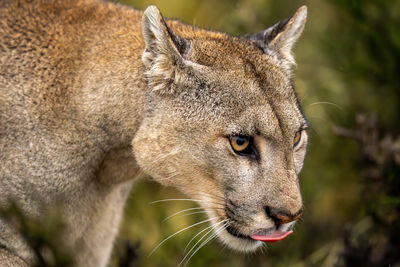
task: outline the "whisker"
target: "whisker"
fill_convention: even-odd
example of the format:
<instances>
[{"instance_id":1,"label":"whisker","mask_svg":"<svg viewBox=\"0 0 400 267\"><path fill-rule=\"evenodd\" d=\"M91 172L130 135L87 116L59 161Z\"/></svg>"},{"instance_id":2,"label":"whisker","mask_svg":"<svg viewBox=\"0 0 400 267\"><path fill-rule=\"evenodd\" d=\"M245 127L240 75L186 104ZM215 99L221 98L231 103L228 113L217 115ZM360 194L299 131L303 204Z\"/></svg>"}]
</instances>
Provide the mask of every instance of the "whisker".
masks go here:
<instances>
[{"instance_id":1,"label":"whisker","mask_svg":"<svg viewBox=\"0 0 400 267\"><path fill-rule=\"evenodd\" d=\"M172 150L170 150L172 151L164 155L162 155L158 157L153 161L147 164L144 169L147 170L151 170L152 166L159 162L160 161L167 158L168 157L172 155L174 155L178 153L179 153L179 149L177 148Z\"/></svg>"},{"instance_id":2,"label":"whisker","mask_svg":"<svg viewBox=\"0 0 400 267\"><path fill-rule=\"evenodd\" d=\"M153 204L162 202L177 201L187 201L198 202L212 204L219 205L217 206L224 207L221 203L212 202L205 200L198 199L184 198L175 199L163 199L150 202L149 204Z\"/></svg>"},{"instance_id":3,"label":"whisker","mask_svg":"<svg viewBox=\"0 0 400 267\"><path fill-rule=\"evenodd\" d=\"M265 242L262 247L261 245L261 253L264 255L268 254L267 253L267 248L268 247L264 246Z\"/></svg>"},{"instance_id":4,"label":"whisker","mask_svg":"<svg viewBox=\"0 0 400 267\"><path fill-rule=\"evenodd\" d=\"M142 175L146 173L141 169L140 169L137 171L138 172L131 176L134 177L131 179L135 181L138 180L140 178L141 178Z\"/></svg>"},{"instance_id":5,"label":"whisker","mask_svg":"<svg viewBox=\"0 0 400 267\"><path fill-rule=\"evenodd\" d=\"M191 193L193 192L193 196L196 197L201 198L201 196L204 196L209 197L209 198L214 201L207 201L211 204L214 204L221 207L225 207L225 199L221 197L207 193L203 192L198 192L188 191ZM205 200L202 200L202 202L205 202Z\"/></svg>"},{"instance_id":6,"label":"whisker","mask_svg":"<svg viewBox=\"0 0 400 267\"><path fill-rule=\"evenodd\" d=\"M201 224L206 222L211 221L214 219L217 219L217 217L213 217L191 225L180 230L169 236L162 241L152 250L148 256L149 257L164 243L171 238L176 235L188 229Z\"/></svg>"},{"instance_id":7,"label":"whisker","mask_svg":"<svg viewBox=\"0 0 400 267\"><path fill-rule=\"evenodd\" d=\"M188 250L187 249L191 243L192 243L195 238L205 231L213 227L215 225L211 225L202 230L197 233L188 243L185 247L183 254L184 253ZM205 235L206 235L209 233L207 232Z\"/></svg>"},{"instance_id":8,"label":"whisker","mask_svg":"<svg viewBox=\"0 0 400 267\"><path fill-rule=\"evenodd\" d=\"M209 192L201 191L199 191L195 190L197 191L192 190L191 193L199 195L212 196L216 198L217 199L224 200L226 199L222 196L219 196L215 194L213 194Z\"/></svg>"},{"instance_id":9,"label":"whisker","mask_svg":"<svg viewBox=\"0 0 400 267\"><path fill-rule=\"evenodd\" d=\"M222 196L217 196L217 195L204 192L197 192L193 194L196 195L200 195L198 194L212 198L214 200L220 200L224 202L225 202L225 198L221 197Z\"/></svg>"},{"instance_id":10,"label":"whisker","mask_svg":"<svg viewBox=\"0 0 400 267\"><path fill-rule=\"evenodd\" d=\"M337 108L342 111L343 111L343 108L336 104L331 102L324 102L320 101L322 102L315 102L311 104L307 105L308 106L306 107L311 106L322 104L331 105Z\"/></svg>"},{"instance_id":11,"label":"whisker","mask_svg":"<svg viewBox=\"0 0 400 267\"><path fill-rule=\"evenodd\" d=\"M162 220L162 222L164 222L173 217L179 214L183 213L187 211L196 210L200 210L203 208L199 207L194 207L196 208L190 208L186 209L176 212L173 214L169 216Z\"/></svg>"},{"instance_id":12,"label":"whisker","mask_svg":"<svg viewBox=\"0 0 400 267\"><path fill-rule=\"evenodd\" d=\"M207 213L207 211L213 211L211 210L203 210L201 211L193 212L185 214L182 214L181 217L192 215L197 214L203 213Z\"/></svg>"},{"instance_id":13,"label":"whisker","mask_svg":"<svg viewBox=\"0 0 400 267\"><path fill-rule=\"evenodd\" d=\"M207 235L213 231L213 228L211 227L215 226L214 227L222 223L226 222L226 219L225 219L206 228L201 231L192 238L186 246L184 251L186 251L186 250L192 241L199 235L206 230L209 229L194 245L192 247L185 255L184 257L179 264L178 267L181 265L194 249ZM186 262L185 266L187 264ZM210 229L208 228L212 228Z\"/></svg>"},{"instance_id":14,"label":"whisker","mask_svg":"<svg viewBox=\"0 0 400 267\"><path fill-rule=\"evenodd\" d=\"M223 226L216 230L214 234L209 237L195 250L187 260L185 266L186 266L192 257L203 247L210 241L213 239L230 224L226 223Z\"/></svg>"},{"instance_id":15,"label":"whisker","mask_svg":"<svg viewBox=\"0 0 400 267\"><path fill-rule=\"evenodd\" d=\"M157 162L162 160L168 157L169 156L179 153L179 151L180 150L176 149L167 154L157 157L156 159L149 163L145 166L139 170L139 172L135 175L135 179L136 178L144 174L146 174L146 171L150 171L152 169L153 165L157 163Z\"/></svg>"},{"instance_id":16,"label":"whisker","mask_svg":"<svg viewBox=\"0 0 400 267\"><path fill-rule=\"evenodd\" d=\"M312 127L309 127L309 130L313 132L320 138L322 138L321 133L320 135L316 128Z\"/></svg>"},{"instance_id":17,"label":"whisker","mask_svg":"<svg viewBox=\"0 0 400 267\"><path fill-rule=\"evenodd\" d=\"M177 201L186 201L199 202L197 201L204 202L208 202L206 201L205 201L197 199L193 199L187 198L188 199L182 198L178 199L163 199L150 202L149 204L153 204L162 202Z\"/></svg>"},{"instance_id":18,"label":"whisker","mask_svg":"<svg viewBox=\"0 0 400 267\"><path fill-rule=\"evenodd\" d=\"M194 212L186 213L187 214L182 214L181 217L197 214L203 213L207 213L207 211L215 211L215 209L202 209L204 210ZM164 219L162 222L164 222L172 217L176 215L177 215L179 214L174 214L172 215L171 215ZM199 208L197 209L201 209L203 208ZM180 213L182 212L178 212L176 213ZM222 208L221 210L223 210Z\"/></svg>"},{"instance_id":19,"label":"whisker","mask_svg":"<svg viewBox=\"0 0 400 267\"><path fill-rule=\"evenodd\" d=\"M167 177L163 178L157 179L157 181L162 181L166 180L171 179L179 175L179 173L177 172Z\"/></svg>"}]
</instances>

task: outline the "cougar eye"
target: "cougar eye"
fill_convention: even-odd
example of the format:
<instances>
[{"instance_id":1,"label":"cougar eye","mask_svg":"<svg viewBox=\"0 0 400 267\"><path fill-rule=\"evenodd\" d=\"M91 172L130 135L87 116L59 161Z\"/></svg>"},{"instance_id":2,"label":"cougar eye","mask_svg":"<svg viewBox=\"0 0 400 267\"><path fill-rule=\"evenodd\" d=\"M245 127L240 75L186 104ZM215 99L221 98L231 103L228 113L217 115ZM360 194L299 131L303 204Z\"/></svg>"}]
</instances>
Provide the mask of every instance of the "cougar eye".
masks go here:
<instances>
[{"instance_id":1,"label":"cougar eye","mask_svg":"<svg viewBox=\"0 0 400 267\"><path fill-rule=\"evenodd\" d=\"M295 135L294 140L294 147L295 147L300 143L302 135L302 131L298 131Z\"/></svg>"},{"instance_id":2,"label":"cougar eye","mask_svg":"<svg viewBox=\"0 0 400 267\"><path fill-rule=\"evenodd\" d=\"M229 136L230 143L233 150L238 153L245 154L246 154L252 151L247 151L251 147L249 146L250 142L250 138L245 136L231 136L230 138Z\"/></svg>"}]
</instances>

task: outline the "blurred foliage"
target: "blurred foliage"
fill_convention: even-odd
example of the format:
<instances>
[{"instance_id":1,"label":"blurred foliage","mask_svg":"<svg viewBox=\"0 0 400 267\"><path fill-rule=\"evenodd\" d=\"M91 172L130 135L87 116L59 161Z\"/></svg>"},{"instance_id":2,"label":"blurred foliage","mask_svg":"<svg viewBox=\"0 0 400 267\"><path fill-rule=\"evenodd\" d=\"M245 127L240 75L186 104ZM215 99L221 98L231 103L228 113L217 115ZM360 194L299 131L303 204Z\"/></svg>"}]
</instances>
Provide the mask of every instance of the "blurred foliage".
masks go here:
<instances>
[{"instance_id":1,"label":"blurred foliage","mask_svg":"<svg viewBox=\"0 0 400 267\"><path fill-rule=\"evenodd\" d=\"M32 248L33 255L37 262L31 267L62 267L71 266L73 259L72 254L68 248L63 246L62 235L64 228L59 212L54 210L49 212L41 218L35 218L28 216L25 212L20 209L16 202L10 201L10 205L0 208L0 216L5 219L11 225L23 236L28 246Z\"/></svg>"},{"instance_id":2,"label":"blurred foliage","mask_svg":"<svg viewBox=\"0 0 400 267\"><path fill-rule=\"evenodd\" d=\"M305 31L295 49L298 66L295 81L298 94L311 126L309 151L300 181L304 198L305 211L292 236L251 255L243 255L230 251L217 242L213 242L199 250L190 261L189 266L386 266L400 266L399 191L399 158L400 70L400 2L393 0L333 0L317 1L283 0L279 1L265 0L193 0L189 1L177 0L162 1L124 0L122 2L143 10L150 4L156 4L166 17L170 17L199 26L238 35L255 33L291 15L300 6L306 4L310 11ZM139 245L134 262L140 266L175 266L183 259L185 246L207 224L189 229L166 241L155 253L148 257L151 250L167 236L205 218L199 214L187 216L178 215L164 222L163 219L178 211L196 206L188 202L176 201L148 204L157 199L186 197L170 188L163 188L152 182L142 181L135 187L126 209L126 215L120 234L121 239L128 239Z\"/></svg>"},{"instance_id":3,"label":"blurred foliage","mask_svg":"<svg viewBox=\"0 0 400 267\"><path fill-rule=\"evenodd\" d=\"M361 172L361 176L363 179L363 190L361 196L362 201L360 207L363 213L364 218L356 225L352 222L347 225L345 234L343 238L344 243L336 261L337 266L388 266L394 263L400 264L400 256L398 252L400 251L400 183L399 179L400 171L400 134L396 138L390 133L382 133L379 127L376 115L371 115L359 114L356 118L356 128L351 130L336 126L334 129L337 135L356 140L360 145L361 159L362 163Z\"/></svg>"}]
</instances>

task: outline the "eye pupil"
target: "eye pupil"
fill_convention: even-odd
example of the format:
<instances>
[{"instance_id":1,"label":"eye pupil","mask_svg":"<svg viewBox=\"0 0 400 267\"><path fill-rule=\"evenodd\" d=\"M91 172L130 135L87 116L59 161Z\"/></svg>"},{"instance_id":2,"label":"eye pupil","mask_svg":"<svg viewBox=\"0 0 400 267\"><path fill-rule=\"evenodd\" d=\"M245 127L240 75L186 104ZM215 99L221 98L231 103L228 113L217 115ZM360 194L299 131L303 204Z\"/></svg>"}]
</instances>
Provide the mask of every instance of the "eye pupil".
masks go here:
<instances>
[{"instance_id":1,"label":"eye pupil","mask_svg":"<svg viewBox=\"0 0 400 267\"><path fill-rule=\"evenodd\" d=\"M229 138L232 149L237 153L244 154L252 153L249 145L250 143L250 138L245 136L232 136L230 137Z\"/></svg>"},{"instance_id":2,"label":"eye pupil","mask_svg":"<svg viewBox=\"0 0 400 267\"><path fill-rule=\"evenodd\" d=\"M238 137L237 137L236 141L237 145L241 146L245 144L246 140L244 138Z\"/></svg>"}]
</instances>

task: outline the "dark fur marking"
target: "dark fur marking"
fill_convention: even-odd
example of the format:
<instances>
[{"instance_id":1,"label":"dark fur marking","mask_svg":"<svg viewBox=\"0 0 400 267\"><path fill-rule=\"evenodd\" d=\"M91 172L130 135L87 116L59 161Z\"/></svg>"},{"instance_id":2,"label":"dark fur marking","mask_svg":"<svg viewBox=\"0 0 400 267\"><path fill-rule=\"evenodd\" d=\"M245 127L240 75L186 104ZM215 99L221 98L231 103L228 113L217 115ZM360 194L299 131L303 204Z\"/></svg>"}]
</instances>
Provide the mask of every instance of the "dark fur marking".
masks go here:
<instances>
[{"instance_id":1,"label":"dark fur marking","mask_svg":"<svg viewBox=\"0 0 400 267\"><path fill-rule=\"evenodd\" d=\"M258 72L256 67L251 61L247 59L243 59L245 63L246 64L252 69L252 73L255 75L257 84L266 97L265 97L275 116L279 126L280 130L282 134L282 136L284 132L282 127L282 123L278 115L277 114L275 107L273 103L269 98L270 97L264 89L263 83L264 79Z\"/></svg>"},{"instance_id":2,"label":"dark fur marking","mask_svg":"<svg viewBox=\"0 0 400 267\"><path fill-rule=\"evenodd\" d=\"M278 34L284 30L287 24L292 17L290 17L286 19L279 22L265 30L257 33L248 38L256 44L256 46L260 48L265 52L268 45Z\"/></svg>"}]
</instances>

